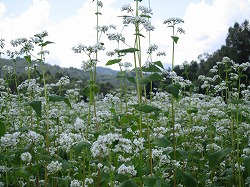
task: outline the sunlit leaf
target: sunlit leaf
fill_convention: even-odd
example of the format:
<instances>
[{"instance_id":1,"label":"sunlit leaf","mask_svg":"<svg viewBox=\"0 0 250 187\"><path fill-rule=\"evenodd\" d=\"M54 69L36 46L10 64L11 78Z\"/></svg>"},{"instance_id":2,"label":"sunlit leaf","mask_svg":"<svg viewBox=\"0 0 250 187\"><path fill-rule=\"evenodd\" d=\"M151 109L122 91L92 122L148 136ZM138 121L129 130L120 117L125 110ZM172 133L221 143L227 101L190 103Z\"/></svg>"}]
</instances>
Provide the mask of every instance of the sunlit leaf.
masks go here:
<instances>
[{"instance_id":1,"label":"sunlit leaf","mask_svg":"<svg viewBox=\"0 0 250 187\"><path fill-rule=\"evenodd\" d=\"M164 67L161 61L155 61L157 62L152 62L161 68L164 69Z\"/></svg>"},{"instance_id":2,"label":"sunlit leaf","mask_svg":"<svg viewBox=\"0 0 250 187\"><path fill-rule=\"evenodd\" d=\"M114 60L109 60L106 64L106 66L112 65L120 62L122 59L112 59Z\"/></svg>"},{"instance_id":3,"label":"sunlit leaf","mask_svg":"<svg viewBox=\"0 0 250 187\"><path fill-rule=\"evenodd\" d=\"M162 80L163 77L159 74L158 73L155 73L151 74L149 76L143 77L143 78L139 80L139 84L145 84L151 81L158 81Z\"/></svg>"},{"instance_id":4,"label":"sunlit leaf","mask_svg":"<svg viewBox=\"0 0 250 187\"><path fill-rule=\"evenodd\" d=\"M142 67L142 71L145 72L161 72L161 68L160 70L157 66L153 65L148 66L150 67Z\"/></svg>"}]
</instances>

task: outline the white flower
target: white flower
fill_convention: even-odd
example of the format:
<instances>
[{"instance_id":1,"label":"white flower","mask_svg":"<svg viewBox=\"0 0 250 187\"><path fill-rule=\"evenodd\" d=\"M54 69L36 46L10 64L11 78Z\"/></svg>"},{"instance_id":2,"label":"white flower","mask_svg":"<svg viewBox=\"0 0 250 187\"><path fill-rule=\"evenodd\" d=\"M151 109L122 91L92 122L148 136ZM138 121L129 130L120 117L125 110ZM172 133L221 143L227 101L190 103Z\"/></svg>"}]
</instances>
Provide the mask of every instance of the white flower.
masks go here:
<instances>
[{"instance_id":1,"label":"white flower","mask_svg":"<svg viewBox=\"0 0 250 187\"><path fill-rule=\"evenodd\" d=\"M138 173L137 172L134 167L135 166L127 166L123 164L118 168L118 174L129 174L133 176L134 176Z\"/></svg>"},{"instance_id":2,"label":"white flower","mask_svg":"<svg viewBox=\"0 0 250 187\"><path fill-rule=\"evenodd\" d=\"M25 162L30 162L32 160L32 156L29 152L25 152L21 154L21 160Z\"/></svg>"},{"instance_id":3,"label":"white flower","mask_svg":"<svg viewBox=\"0 0 250 187\"><path fill-rule=\"evenodd\" d=\"M53 161L49 164L48 164L47 168L49 173L52 174L53 174L61 170L62 170L62 163L60 163L57 161Z\"/></svg>"},{"instance_id":4,"label":"white flower","mask_svg":"<svg viewBox=\"0 0 250 187\"><path fill-rule=\"evenodd\" d=\"M70 187L81 187L82 185L82 181L80 181L75 179L70 182Z\"/></svg>"}]
</instances>

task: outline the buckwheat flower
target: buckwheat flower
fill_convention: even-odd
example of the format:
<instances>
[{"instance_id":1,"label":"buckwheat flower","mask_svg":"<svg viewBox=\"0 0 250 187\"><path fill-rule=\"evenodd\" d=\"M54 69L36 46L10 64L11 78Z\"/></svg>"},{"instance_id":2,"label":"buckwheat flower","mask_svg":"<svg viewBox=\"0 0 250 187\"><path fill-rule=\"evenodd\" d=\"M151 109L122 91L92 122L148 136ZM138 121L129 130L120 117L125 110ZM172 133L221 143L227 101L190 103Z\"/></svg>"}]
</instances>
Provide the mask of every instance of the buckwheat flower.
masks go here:
<instances>
[{"instance_id":1,"label":"buckwheat flower","mask_svg":"<svg viewBox=\"0 0 250 187\"><path fill-rule=\"evenodd\" d=\"M105 50L104 44L100 42L96 43L93 47L93 52L97 53L98 51Z\"/></svg>"},{"instance_id":2,"label":"buckwheat flower","mask_svg":"<svg viewBox=\"0 0 250 187\"><path fill-rule=\"evenodd\" d=\"M77 118L73 126L74 126L74 130L78 131L76 132L83 130L85 130L86 126L85 121L78 117Z\"/></svg>"},{"instance_id":3,"label":"buckwheat flower","mask_svg":"<svg viewBox=\"0 0 250 187\"><path fill-rule=\"evenodd\" d=\"M47 169L50 174L53 174L61 170L62 170L62 163L60 163L57 161L52 161L49 165L48 163Z\"/></svg>"},{"instance_id":4,"label":"buckwheat flower","mask_svg":"<svg viewBox=\"0 0 250 187\"><path fill-rule=\"evenodd\" d=\"M84 187L88 187L90 185L94 183L92 182L94 182L92 178L86 178L84 182Z\"/></svg>"},{"instance_id":5,"label":"buckwheat flower","mask_svg":"<svg viewBox=\"0 0 250 187\"><path fill-rule=\"evenodd\" d=\"M25 152L21 154L21 160L25 162L31 162L32 158L32 156L29 152Z\"/></svg>"},{"instance_id":6,"label":"buckwheat flower","mask_svg":"<svg viewBox=\"0 0 250 187\"><path fill-rule=\"evenodd\" d=\"M127 166L123 164L118 168L118 171L117 169L118 174L128 174L132 176L136 176L137 172L134 167L135 166Z\"/></svg>"},{"instance_id":7,"label":"buckwheat flower","mask_svg":"<svg viewBox=\"0 0 250 187\"><path fill-rule=\"evenodd\" d=\"M84 61L82 61L82 66L80 67L84 70L82 71L89 71L96 66L97 62L97 60L93 59L92 60Z\"/></svg>"},{"instance_id":8,"label":"buckwheat flower","mask_svg":"<svg viewBox=\"0 0 250 187\"><path fill-rule=\"evenodd\" d=\"M109 27L105 25L101 26L97 26L99 27L95 28L99 31L104 33L108 31Z\"/></svg>"},{"instance_id":9,"label":"buckwheat flower","mask_svg":"<svg viewBox=\"0 0 250 187\"><path fill-rule=\"evenodd\" d=\"M123 35L119 33L108 33L107 35L109 40L111 41L114 40L118 42L121 41L124 43L125 41L125 37L121 36Z\"/></svg>"},{"instance_id":10,"label":"buckwheat flower","mask_svg":"<svg viewBox=\"0 0 250 187\"><path fill-rule=\"evenodd\" d=\"M43 31L40 33L38 33L33 36L40 38L41 39L47 36L48 36L48 32L47 31Z\"/></svg>"},{"instance_id":11,"label":"buckwheat flower","mask_svg":"<svg viewBox=\"0 0 250 187\"><path fill-rule=\"evenodd\" d=\"M184 20L180 18L176 18L172 17L173 18L170 18L166 20L163 21L163 24L167 24L171 26L173 26L177 24L184 23Z\"/></svg>"},{"instance_id":12,"label":"buckwheat flower","mask_svg":"<svg viewBox=\"0 0 250 187\"><path fill-rule=\"evenodd\" d=\"M127 13L133 12L132 6L129 4L125 4L127 5L123 5L121 8L121 11L127 11Z\"/></svg>"},{"instance_id":13,"label":"buckwheat flower","mask_svg":"<svg viewBox=\"0 0 250 187\"><path fill-rule=\"evenodd\" d=\"M82 51L86 51L84 50L88 47L82 44L80 44L77 46L72 47L72 50L76 53L81 53Z\"/></svg>"},{"instance_id":14,"label":"buckwheat flower","mask_svg":"<svg viewBox=\"0 0 250 187\"><path fill-rule=\"evenodd\" d=\"M110 28L116 30L116 26L114 24L110 24L109 27Z\"/></svg>"},{"instance_id":15,"label":"buckwheat flower","mask_svg":"<svg viewBox=\"0 0 250 187\"><path fill-rule=\"evenodd\" d=\"M151 61L147 60L144 65L145 65L146 68L148 68L152 65L153 65L155 64Z\"/></svg>"},{"instance_id":16,"label":"buckwheat flower","mask_svg":"<svg viewBox=\"0 0 250 187\"><path fill-rule=\"evenodd\" d=\"M152 52L157 50L158 48L159 47L155 44L152 44L148 47L147 52L148 54L152 54Z\"/></svg>"},{"instance_id":17,"label":"buckwheat flower","mask_svg":"<svg viewBox=\"0 0 250 187\"><path fill-rule=\"evenodd\" d=\"M181 27L178 27L177 29L177 33L184 34L185 34L185 30Z\"/></svg>"},{"instance_id":18,"label":"buckwheat flower","mask_svg":"<svg viewBox=\"0 0 250 187\"><path fill-rule=\"evenodd\" d=\"M20 137L21 133L19 132L15 132L11 134L9 133L4 134L4 136L1 136L0 143L1 147L4 148L16 148L16 147L20 141Z\"/></svg>"},{"instance_id":19,"label":"buckwheat flower","mask_svg":"<svg viewBox=\"0 0 250 187\"><path fill-rule=\"evenodd\" d=\"M139 10L143 13L141 14L147 14L145 15L151 14L152 16L153 12L152 14L152 9L145 6L139 6L138 9Z\"/></svg>"},{"instance_id":20,"label":"buckwheat flower","mask_svg":"<svg viewBox=\"0 0 250 187\"><path fill-rule=\"evenodd\" d=\"M65 77L61 77L56 84L56 86L65 86L70 84L70 81L68 76L63 76Z\"/></svg>"},{"instance_id":21,"label":"buckwheat flower","mask_svg":"<svg viewBox=\"0 0 250 187\"><path fill-rule=\"evenodd\" d=\"M124 62L124 64L123 64L125 68L129 68L132 67L132 63L128 62Z\"/></svg>"},{"instance_id":22,"label":"buckwheat flower","mask_svg":"<svg viewBox=\"0 0 250 187\"><path fill-rule=\"evenodd\" d=\"M40 57L41 54L43 56L50 53L48 50L42 50L44 51L40 51L37 53Z\"/></svg>"},{"instance_id":23,"label":"buckwheat flower","mask_svg":"<svg viewBox=\"0 0 250 187\"><path fill-rule=\"evenodd\" d=\"M97 2L97 6L101 7L102 9L103 5L102 1L98 0Z\"/></svg>"},{"instance_id":24,"label":"buckwheat flower","mask_svg":"<svg viewBox=\"0 0 250 187\"><path fill-rule=\"evenodd\" d=\"M107 54L106 55L111 57L115 55L115 52L113 51L109 51L105 53Z\"/></svg>"},{"instance_id":25,"label":"buckwheat flower","mask_svg":"<svg viewBox=\"0 0 250 187\"><path fill-rule=\"evenodd\" d=\"M70 182L70 187L82 187L82 181L80 181L75 179Z\"/></svg>"},{"instance_id":26,"label":"buckwheat flower","mask_svg":"<svg viewBox=\"0 0 250 187\"><path fill-rule=\"evenodd\" d=\"M155 27L150 23L152 22L148 21L143 24L143 25L147 32L148 31L154 31L155 29Z\"/></svg>"},{"instance_id":27,"label":"buckwheat flower","mask_svg":"<svg viewBox=\"0 0 250 187\"><path fill-rule=\"evenodd\" d=\"M159 51L158 53L157 51L157 56L166 56L166 52L164 51Z\"/></svg>"}]
</instances>

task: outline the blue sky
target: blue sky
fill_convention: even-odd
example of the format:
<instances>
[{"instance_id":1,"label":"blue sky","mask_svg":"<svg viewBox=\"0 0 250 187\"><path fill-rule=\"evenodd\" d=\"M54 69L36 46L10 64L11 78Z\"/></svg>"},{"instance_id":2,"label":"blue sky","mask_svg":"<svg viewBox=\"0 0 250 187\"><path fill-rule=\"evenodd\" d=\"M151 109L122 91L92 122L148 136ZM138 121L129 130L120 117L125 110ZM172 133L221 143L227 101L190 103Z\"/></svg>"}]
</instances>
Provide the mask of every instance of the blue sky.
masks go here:
<instances>
[{"instance_id":1,"label":"blue sky","mask_svg":"<svg viewBox=\"0 0 250 187\"><path fill-rule=\"evenodd\" d=\"M47 62L65 67L75 67L80 68L81 62L85 57L81 55L72 53L71 48L80 43L87 45L94 45L95 37L94 31L95 23L95 14L94 3L90 0L0 0L0 38L4 38L7 44L10 40L22 37L29 37L44 30L49 31L49 40L56 42L50 49L50 53L47 58ZM171 54L171 42L170 33L166 26L162 24L163 20L172 17L178 17L184 19L185 23L181 26L185 29L186 34L180 37L176 50L176 64L180 64L186 61L196 60L199 55L205 52L212 53L225 43L228 28L233 25L236 20L241 23L246 19L250 19L250 0L151 0L150 5L153 10L152 23L156 29L152 33L152 43L155 43L161 51L166 51L167 55L164 59L159 59L166 63L170 62ZM120 7L125 4L134 4L134 0L102 0L104 6L101 10L102 14L99 24L104 25L114 24L118 26L117 32L122 28L121 21L117 16L125 14L120 11ZM115 47L110 44L110 42L103 39L107 50L111 50ZM109 58L104 55L99 65L103 66ZM149 0L143 0L141 5L149 6ZM130 34L126 41L133 43L133 39ZM146 51L147 45L147 41L145 38L144 48ZM126 36L126 32L130 33L129 29L122 33ZM6 44L6 50L11 47Z\"/></svg>"}]
</instances>

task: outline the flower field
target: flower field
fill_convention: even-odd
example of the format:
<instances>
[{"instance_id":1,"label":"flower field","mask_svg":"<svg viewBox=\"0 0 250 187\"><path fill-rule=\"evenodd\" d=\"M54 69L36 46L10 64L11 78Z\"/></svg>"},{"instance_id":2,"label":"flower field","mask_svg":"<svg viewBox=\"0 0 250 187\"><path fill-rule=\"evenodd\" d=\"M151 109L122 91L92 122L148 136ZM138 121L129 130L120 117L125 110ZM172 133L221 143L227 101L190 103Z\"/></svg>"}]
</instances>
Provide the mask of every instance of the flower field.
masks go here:
<instances>
[{"instance_id":1,"label":"flower field","mask_svg":"<svg viewBox=\"0 0 250 187\"><path fill-rule=\"evenodd\" d=\"M16 92L10 89L8 77L15 77L15 67L3 66L1 72L4 76L0 81L0 186L8 187L15 186L45 186L54 187L59 186L82 187L135 187L139 186L152 187L197 187L233 186L237 187L250 186L250 85L241 84L245 72L250 70L250 62L239 64L225 57L212 68L213 77L198 76L202 87L197 88L194 83L180 76L171 70L165 70L161 62L152 60L152 55L157 49L157 45L149 45L148 49L145 54L141 51L140 40L143 28L145 33L152 32L154 28L149 20L151 13L150 9L138 6L140 1L136 1L135 11L130 5L123 6L122 10L129 14L123 17L124 25L135 26L135 45L128 48L116 49L107 53L112 59L107 62L107 67L119 63L121 70L117 76L121 82L120 88L105 95L98 93L95 77L95 68L98 63L98 54L105 49L98 36L97 43L92 46L79 45L73 48L74 52L84 54L83 69L91 74L87 87L82 88L76 84L74 89L68 89L64 95L61 91L71 80L66 76L52 84L46 84L44 68L45 56L49 54L44 48L52 43L46 40L47 32L43 32L35 35L30 39L21 38L10 42L18 51L7 51L8 56L14 61L19 57L23 57L27 62L27 71L28 79L19 84L16 79ZM178 24L184 23L181 19L174 18L163 21L173 30L173 49L172 64L174 68L174 48L179 38L175 33L184 33L183 28L174 28ZM42 76L41 80L35 79L31 77L34 61L39 63L38 68ZM125 40L122 35L107 34L108 38L117 42L119 47L119 41L124 44ZM105 27L97 25L96 34L106 33ZM132 55L131 63L123 63L122 58L126 55ZM103 4L99 1L94 1L97 5L96 17L100 16L99 12ZM147 55L149 60L142 66L141 55ZM153 89L153 82L159 82L161 86ZM188 64L183 64L182 68L188 73ZM38 56L33 55L34 48L39 49ZM4 48L4 40L1 40L1 49ZM164 56L164 52L159 52L157 56ZM149 86L149 92L146 92L146 86ZM82 95L86 96L87 100L82 99ZM54 92L55 88L60 91Z\"/></svg>"}]
</instances>

